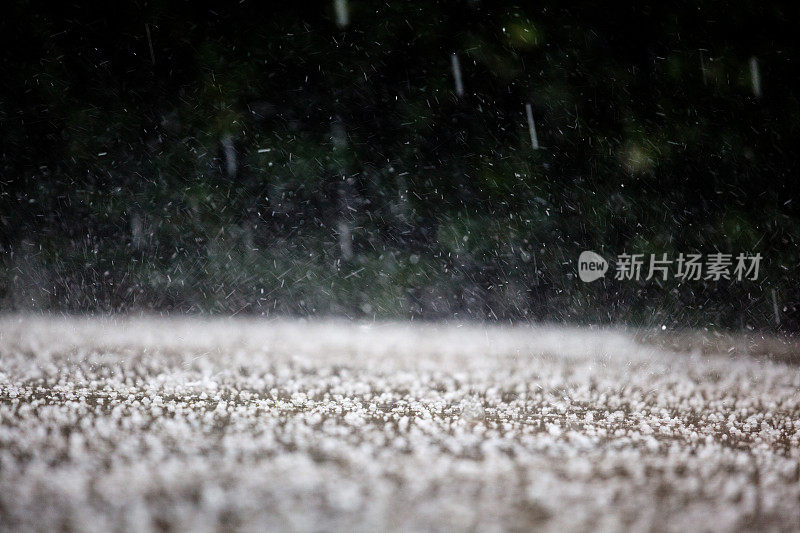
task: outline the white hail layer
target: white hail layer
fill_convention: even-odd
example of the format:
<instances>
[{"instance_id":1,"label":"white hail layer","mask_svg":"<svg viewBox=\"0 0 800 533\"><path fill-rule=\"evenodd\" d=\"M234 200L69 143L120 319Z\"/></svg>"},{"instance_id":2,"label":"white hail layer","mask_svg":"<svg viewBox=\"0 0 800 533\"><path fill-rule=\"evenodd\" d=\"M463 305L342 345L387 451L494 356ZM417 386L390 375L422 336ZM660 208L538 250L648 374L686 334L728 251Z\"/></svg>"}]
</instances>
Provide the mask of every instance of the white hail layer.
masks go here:
<instances>
[{"instance_id":1,"label":"white hail layer","mask_svg":"<svg viewBox=\"0 0 800 533\"><path fill-rule=\"evenodd\" d=\"M800 528L800 371L795 366L743 357L678 353L636 343L627 331L576 328L284 321L129 318L116 320L15 317L0 318L0 523L11 527L148 530L168 527L318 530L543 528L548 529L686 529L702 524L717 531L756 526Z\"/></svg>"}]
</instances>

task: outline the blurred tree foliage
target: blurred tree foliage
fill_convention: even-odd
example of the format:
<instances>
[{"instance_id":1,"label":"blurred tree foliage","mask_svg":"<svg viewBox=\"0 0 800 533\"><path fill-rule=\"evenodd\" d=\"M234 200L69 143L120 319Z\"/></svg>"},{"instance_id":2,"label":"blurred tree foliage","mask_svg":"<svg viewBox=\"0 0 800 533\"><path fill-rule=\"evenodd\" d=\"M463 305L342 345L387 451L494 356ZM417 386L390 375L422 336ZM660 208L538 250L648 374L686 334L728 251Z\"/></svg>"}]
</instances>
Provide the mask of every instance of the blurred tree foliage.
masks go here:
<instances>
[{"instance_id":1,"label":"blurred tree foliage","mask_svg":"<svg viewBox=\"0 0 800 533\"><path fill-rule=\"evenodd\" d=\"M4 5L0 90L0 300L4 308L102 312L140 310L270 314L274 313L393 317L530 319L728 327L775 327L775 304L784 329L800 327L798 275L798 86L797 5L749 1L520 3L500 1L342 2L231 2L173 1L65 3L11 0ZM577 281L575 259L586 248L611 258L620 253L760 252L765 258L758 282L600 281L590 285ZM532 149L524 104L531 103L541 149ZM456 94L451 55L458 56L465 94ZM347 21L337 19L337 3L347 11Z\"/></svg>"}]
</instances>

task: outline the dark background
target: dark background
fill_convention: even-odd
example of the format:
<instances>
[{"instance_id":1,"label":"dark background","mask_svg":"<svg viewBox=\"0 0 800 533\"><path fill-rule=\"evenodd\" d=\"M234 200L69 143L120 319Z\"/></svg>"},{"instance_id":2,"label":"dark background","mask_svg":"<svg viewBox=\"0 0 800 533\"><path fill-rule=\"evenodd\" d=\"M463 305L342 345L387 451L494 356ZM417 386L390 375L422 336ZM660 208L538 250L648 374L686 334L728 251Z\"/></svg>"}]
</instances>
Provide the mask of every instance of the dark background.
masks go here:
<instances>
[{"instance_id":1,"label":"dark background","mask_svg":"<svg viewBox=\"0 0 800 533\"><path fill-rule=\"evenodd\" d=\"M513 319L729 328L798 330L798 156L798 8L793 4L754 2L541 2L349 2L349 25L338 25L334 3L153 1L143 2L39 2L4 2L0 59L0 309L79 312L151 311L352 316L356 317ZM620 253L760 252L764 257L759 281L578 281L575 268L576 255L589 248L611 258ZM531 102L542 150L532 149L524 104ZM456 95L451 62L458 54L466 93ZM761 71L762 96L753 93L751 58Z\"/></svg>"}]
</instances>

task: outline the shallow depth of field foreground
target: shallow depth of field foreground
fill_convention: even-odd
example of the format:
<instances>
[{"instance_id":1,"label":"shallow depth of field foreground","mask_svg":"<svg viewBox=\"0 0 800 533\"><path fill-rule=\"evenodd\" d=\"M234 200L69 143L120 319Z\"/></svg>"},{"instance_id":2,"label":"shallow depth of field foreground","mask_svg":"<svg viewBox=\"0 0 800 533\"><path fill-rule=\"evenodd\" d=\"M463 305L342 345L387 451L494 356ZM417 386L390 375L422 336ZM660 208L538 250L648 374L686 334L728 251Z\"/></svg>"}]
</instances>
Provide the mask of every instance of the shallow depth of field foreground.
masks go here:
<instances>
[{"instance_id":1,"label":"shallow depth of field foreground","mask_svg":"<svg viewBox=\"0 0 800 533\"><path fill-rule=\"evenodd\" d=\"M516 326L383 324L258 320L10 318L0 319L0 528L161 530L178 529L379 530L526 529L574 530L797 529L800 525L800 370L795 361L723 342L698 349L689 342L672 352L670 342L644 342L623 331Z\"/></svg>"}]
</instances>

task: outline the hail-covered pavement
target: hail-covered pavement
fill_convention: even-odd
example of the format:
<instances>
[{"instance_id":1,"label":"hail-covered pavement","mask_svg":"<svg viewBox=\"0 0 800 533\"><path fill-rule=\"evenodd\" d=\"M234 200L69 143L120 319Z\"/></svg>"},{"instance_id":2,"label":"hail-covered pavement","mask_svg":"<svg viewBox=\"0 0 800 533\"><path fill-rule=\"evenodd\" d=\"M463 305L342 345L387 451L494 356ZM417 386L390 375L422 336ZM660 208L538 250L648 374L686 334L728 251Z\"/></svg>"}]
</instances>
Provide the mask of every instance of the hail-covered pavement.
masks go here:
<instances>
[{"instance_id":1,"label":"hail-covered pavement","mask_svg":"<svg viewBox=\"0 0 800 533\"><path fill-rule=\"evenodd\" d=\"M0 320L0 529L109 531L222 530L374 531L379 530L679 530L800 529L800 368L785 358L756 357L743 350L671 349L669 343L642 343L626 330L469 324L357 323L338 321L172 318L75 318L6 316Z\"/></svg>"}]
</instances>

